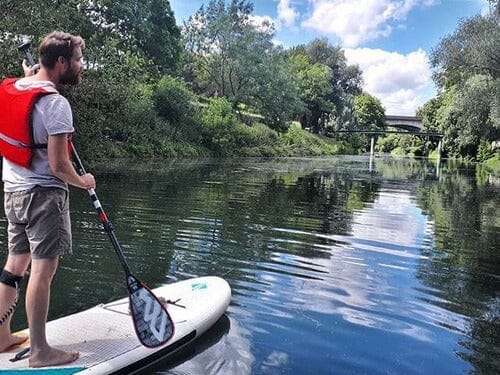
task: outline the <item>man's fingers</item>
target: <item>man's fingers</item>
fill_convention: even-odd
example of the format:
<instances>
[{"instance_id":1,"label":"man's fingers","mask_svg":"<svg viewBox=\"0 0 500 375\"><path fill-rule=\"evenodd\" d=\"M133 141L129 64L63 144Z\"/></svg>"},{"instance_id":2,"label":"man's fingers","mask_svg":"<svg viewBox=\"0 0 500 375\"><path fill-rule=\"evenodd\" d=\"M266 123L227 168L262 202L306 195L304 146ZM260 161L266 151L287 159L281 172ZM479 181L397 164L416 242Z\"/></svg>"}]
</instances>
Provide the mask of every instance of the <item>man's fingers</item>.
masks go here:
<instances>
[{"instance_id":1,"label":"man's fingers","mask_svg":"<svg viewBox=\"0 0 500 375\"><path fill-rule=\"evenodd\" d=\"M39 70L40 66L39 64L36 64L30 67L28 64L26 59L23 59L22 63L22 67L24 72L24 74L26 77L34 75L38 70Z\"/></svg>"}]
</instances>

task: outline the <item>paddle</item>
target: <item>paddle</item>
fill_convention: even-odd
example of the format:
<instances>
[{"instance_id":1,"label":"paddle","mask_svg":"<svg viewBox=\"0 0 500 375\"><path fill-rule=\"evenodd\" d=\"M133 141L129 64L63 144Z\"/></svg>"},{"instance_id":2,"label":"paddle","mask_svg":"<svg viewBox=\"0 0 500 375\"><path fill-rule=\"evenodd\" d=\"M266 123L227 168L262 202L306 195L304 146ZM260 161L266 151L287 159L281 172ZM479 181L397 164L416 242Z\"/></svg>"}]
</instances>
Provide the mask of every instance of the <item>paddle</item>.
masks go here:
<instances>
[{"instance_id":1,"label":"paddle","mask_svg":"<svg viewBox=\"0 0 500 375\"><path fill-rule=\"evenodd\" d=\"M174 325L165 307L155 295L151 291L148 287L131 274L129 267L124 256L123 251L114 231L112 223L108 220L107 216L102 207L94 189L87 189L88 192L102 224L110 239L116 254L125 273L130 305L130 311L133 318L134 327L137 335L141 343L145 346L151 348L160 346L166 343L172 336L174 332ZM86 173L85 169L77 152L71 142L71 155L77 171L80 176ZM18 48L25 53L31 67L35 64L33 57L29 52L30 44L25 43Z\"/></svg>"}]
</instances>

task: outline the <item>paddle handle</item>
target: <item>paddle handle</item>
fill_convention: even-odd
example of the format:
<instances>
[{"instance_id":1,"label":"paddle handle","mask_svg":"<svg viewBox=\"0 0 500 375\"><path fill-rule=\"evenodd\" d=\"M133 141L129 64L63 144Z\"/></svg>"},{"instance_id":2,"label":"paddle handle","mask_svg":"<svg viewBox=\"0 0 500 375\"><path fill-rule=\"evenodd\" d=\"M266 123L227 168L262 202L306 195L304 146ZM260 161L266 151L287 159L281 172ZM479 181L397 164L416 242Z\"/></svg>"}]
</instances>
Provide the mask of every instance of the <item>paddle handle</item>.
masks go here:
<instances>
[{"instance_id":1,"label":"paddle handle","mask_svg":"<svg viewBox=\"0 0 500 375\"><path fill-rule=\"evenodd\" d=\"M31 43L32 42L26 42L21 45L17 48L22 52L25 53L29 66L33 66L35 65L35 61L30 51Z\"/></svg>"},{"instance_id":2,"label":"paddle handle","mask_svg":"<svg viewBox=\"0 0 500 375\"><path fill-rule=\"evenodd\" d=\"M124 256L123 251L114 231L114 228L111 222L108 218L100 202L94 189L90 187L87 191L97 212L99 218L104 228L110 239L114 249L119 259L120 263L126 274L126 276L130 276L131 272L129 267ZM71 143L71 153L73 161L75 164L77 173L81 176L87 173L80 158L72 142Z\"/></svg>"}]
</instances>

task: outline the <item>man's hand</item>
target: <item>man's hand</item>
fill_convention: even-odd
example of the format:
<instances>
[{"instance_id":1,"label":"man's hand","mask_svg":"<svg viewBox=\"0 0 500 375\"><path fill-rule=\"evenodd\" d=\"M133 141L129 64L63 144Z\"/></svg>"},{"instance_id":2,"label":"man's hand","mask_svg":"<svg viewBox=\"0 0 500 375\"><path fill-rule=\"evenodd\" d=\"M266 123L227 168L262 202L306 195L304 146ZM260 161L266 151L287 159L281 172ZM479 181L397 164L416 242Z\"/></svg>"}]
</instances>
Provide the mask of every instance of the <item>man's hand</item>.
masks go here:
<instances>
[{"instance_id":1,"label":"man's hand","mask_svg":"<svg viewBox=\"0 0 500 375\"><path fill-rule=\"evenodd\" d=\"M33 65L35 66L30 67L27 65L27 61L25 58L22 63L22 65L25 77L28 77L33 75L37 73L40 68L40 65L38 64Z\"/></svg>"},{"instance_id":2,"label":"man's hand","mask_svg":"<svg viewBox=\"0 0 500 375\"><path fill-rule=\"evenodd\" d=\"M89 173L87 173L85 174L80 176L83 182L81 187L86 190L95 188L96 186L96 184L95 179L93 175Z\"/></svg>"}]
</instances>

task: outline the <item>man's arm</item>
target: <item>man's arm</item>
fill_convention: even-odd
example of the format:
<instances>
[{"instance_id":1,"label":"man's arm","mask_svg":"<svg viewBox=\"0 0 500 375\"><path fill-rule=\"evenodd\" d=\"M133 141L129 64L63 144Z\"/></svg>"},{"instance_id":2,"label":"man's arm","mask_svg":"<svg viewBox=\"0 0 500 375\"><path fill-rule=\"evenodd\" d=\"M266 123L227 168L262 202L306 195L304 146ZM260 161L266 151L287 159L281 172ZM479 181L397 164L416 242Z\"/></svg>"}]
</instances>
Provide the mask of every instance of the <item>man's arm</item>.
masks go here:
<instances>
[{"instance_id":1,"label":"man's arm","mask_svg":"<svg viewBox=\"0 0 500 375\"><path fill-rule=\"evenodd\" d=\"M78 175L71 162L68 151L68 134L64 133L63 134L49 135L47 149L48 147L48 156L49 166L54 176L71 185L84 189L95 188L95 180L93 175L88 173L81 176Z\"/></svg>"}]
</instances>

